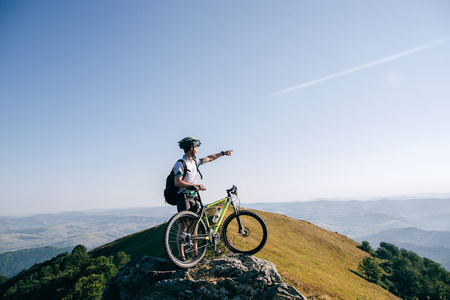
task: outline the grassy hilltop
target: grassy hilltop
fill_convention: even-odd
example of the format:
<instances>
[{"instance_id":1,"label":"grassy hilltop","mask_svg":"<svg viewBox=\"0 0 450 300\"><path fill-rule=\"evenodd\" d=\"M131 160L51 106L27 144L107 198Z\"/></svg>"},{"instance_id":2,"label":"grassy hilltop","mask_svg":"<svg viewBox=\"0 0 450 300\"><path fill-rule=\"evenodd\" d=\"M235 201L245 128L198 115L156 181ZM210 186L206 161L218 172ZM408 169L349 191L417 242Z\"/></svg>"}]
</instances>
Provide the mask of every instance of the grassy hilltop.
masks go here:
<instances>
[{"instance_id":1,"label":"grassy hilltop","mask_svg":"<svg viewBox=\"0 0 450 300\"><path fill-rule=\"evenodd\" d=\"M340 234L325 230L308 222L294 219L281 215L267 212L257 211L267 224L269 232L268 244L256 256L273 262L284 280L295 287L309 299L399 299L384 289L361 278L356 272L359 263L367 253L357 248L358 243ZM148 255L166 258L163 245L163 239L165 224L127 236L95 249L90 252L93 257L115 255L121 250L133 258L142 255Z\"/></svg>"}]
</instances>

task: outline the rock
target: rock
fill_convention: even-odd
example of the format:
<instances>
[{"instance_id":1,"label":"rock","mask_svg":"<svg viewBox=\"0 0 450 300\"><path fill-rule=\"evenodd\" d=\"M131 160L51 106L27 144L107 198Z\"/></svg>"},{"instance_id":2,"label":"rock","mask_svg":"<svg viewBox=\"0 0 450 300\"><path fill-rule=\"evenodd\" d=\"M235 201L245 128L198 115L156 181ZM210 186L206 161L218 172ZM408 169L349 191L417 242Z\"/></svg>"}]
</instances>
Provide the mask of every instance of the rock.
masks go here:
<instances>
[{"instance_id":1,"label":"rock","mask_svg":"<svg viewBox=\"0 0 450 300\"><path fill-rule=\"evenodd\" d=\"M273 263L269 261L246 255L232 254L204 261L192 269L176 269L170 261L164 259L144 256L134 259L122 268L116 276L109 280L102 297L105 300L117 300L186 299L296 299L307 299L294 288L283 282Z\"/></svg>"}]
</instances>

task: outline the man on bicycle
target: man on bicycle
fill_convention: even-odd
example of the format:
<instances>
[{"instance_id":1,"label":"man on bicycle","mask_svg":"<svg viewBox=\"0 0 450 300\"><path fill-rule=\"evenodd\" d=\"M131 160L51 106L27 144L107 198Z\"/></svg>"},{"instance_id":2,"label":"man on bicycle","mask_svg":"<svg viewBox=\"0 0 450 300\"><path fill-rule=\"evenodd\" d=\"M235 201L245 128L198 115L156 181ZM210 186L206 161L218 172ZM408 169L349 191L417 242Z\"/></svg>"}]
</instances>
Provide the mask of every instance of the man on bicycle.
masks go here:
<instances>
[{"instance_id":1,"label":"man on bicycle","mask_svg":"<svg viewBox=\"0 0 450 300\"><path fill-rule=\"evenodd\" d=\"M205 163L213 161L222 156L231 156L233 150L222 151L219 153L210 155L204 158L197 159L198 148L201 144L200 141L192 137L186 137L177 143L179 143L179 147L184 150L184 155L182 158L186 165L186 171L184 168L183 163L179 161L174 165L173 169L175 176L175 186L180 188L178 193L177 206L178 212L188 210L195 212L199 209L196 199L198 193L194 190L189 190L188 187L193 186L202 191L207 189L201 184L197 184L198 175L202 176L198 168Z\"/></svg>"}]
</instances>

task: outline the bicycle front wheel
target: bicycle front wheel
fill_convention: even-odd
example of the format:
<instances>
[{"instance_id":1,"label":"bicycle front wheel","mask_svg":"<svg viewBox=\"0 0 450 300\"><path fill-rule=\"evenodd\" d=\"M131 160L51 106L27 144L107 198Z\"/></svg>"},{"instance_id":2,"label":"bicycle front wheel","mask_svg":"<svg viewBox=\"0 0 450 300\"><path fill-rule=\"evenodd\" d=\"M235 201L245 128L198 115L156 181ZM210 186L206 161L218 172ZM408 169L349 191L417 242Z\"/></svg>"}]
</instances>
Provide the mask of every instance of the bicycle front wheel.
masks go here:
<instances>
[{"instance_id":1,"label":"bicycle front wheel","mask_svg":"<svg viewBox=\"0 0 450 300\"><path fill-rule=\"evenodd\" d=\"M205 224L196 213L185 211L173 216L168 223L165 231L164 244L166 252L170 260L176 265L183 268L189 268L193 267L204 257L208 243L208 236Z\"/></svg>"},{"instance_id":2,"label":"bicycle front wheel","mask_svg":"<svg viewBox=\"0 0 450 300\"><path fill-rule=\"evenodd\" d=\"M267 227L263 219L255 213L250 211L240 211L238 216L234 213L229 216L225 221L223 227L223 233L222 233L224 242L227 248L234 253L240 253L252 255L261 250L264 246L267 240L268 234ZM242 229L240 230L239 222L241 223Z\"/></svg>"}]
</instances>

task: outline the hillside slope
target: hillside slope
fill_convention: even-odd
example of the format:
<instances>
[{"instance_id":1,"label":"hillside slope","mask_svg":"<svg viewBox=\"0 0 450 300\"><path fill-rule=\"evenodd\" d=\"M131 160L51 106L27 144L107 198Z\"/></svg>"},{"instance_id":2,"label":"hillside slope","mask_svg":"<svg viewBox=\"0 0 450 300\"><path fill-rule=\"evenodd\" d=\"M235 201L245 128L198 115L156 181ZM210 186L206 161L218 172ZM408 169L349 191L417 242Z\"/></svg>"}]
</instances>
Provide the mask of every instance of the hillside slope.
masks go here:
<instances>
[{"instance_id":1,"label":"hillside slope","mask_svg":"<svg viewBox=\"0 0 450 300\"><path fill-rule=\"evenodd\" d=\"M392 229L380 232L376 234L362 237L362 240L368 241L372 245L378 245L382 242L392 243L393 244L400 248L407 249L414 252L423 257L429 258L438 263L447 270L450 270L450 231L428 231L413 227L404 228Z\"/></svg>"},{"instance_id":2,"label":"hillside slope","mask_svg":"<svg viewBox=\"0 0 450 300\"><path fill-rule=\"evenodd\" d=\"M0 254L0 274L10 278L16 275L21 271L25 269L29 268L35 264L48 260L55 256L62 253L71 251L73 247L59 248L49 246L37 248L24 249Z\"/></svg>"},{"instance_id":3,"label":"hillside slope","mask_svg":"<svg viewBox=\"0 0 450 300\"><path fill-rule=\"evenodd\" d=\"M322 229L308 222L294 219L278 214L256 211L265 220L269 231L269 238L265 247L256 256L273 262L284 280L296 288L310 299L363 299L398 299L380 287L368 282L356 274L358 265L362 258L367 254L355 247L359 244L342 235ZM166 257L163 246L163 237L165 225L162 225L130 235L90 251L94 257L103 255L108 256L123 250L133 258L143 255Z\"/></svg>"},{"instance_id":4,"label":"hillside slope","mask_svg":"<svg viewBox=\"0 0 450 300\"><path fill-rule=\"evenodd\" d=\"M450 272L450 240L448 236L450 232L450 200L446 194L446 198L424 198L386 199L362 201L354 200L341 200L335 199L300 202L262 203L248 204L249 207L260 210L274 212L289 216L298 219L308 221L325 229L341 233L358 242L367 241L376 249L381 241L388 242L415 252L420 256L429 258L439 263ZM447 235L447 238L437 238L436 231L440 231L439 235ZM418 228L415 230L406 230L406 228ZM422 230L419 235L417 230Z\"/></svg>"}]
</instances>

